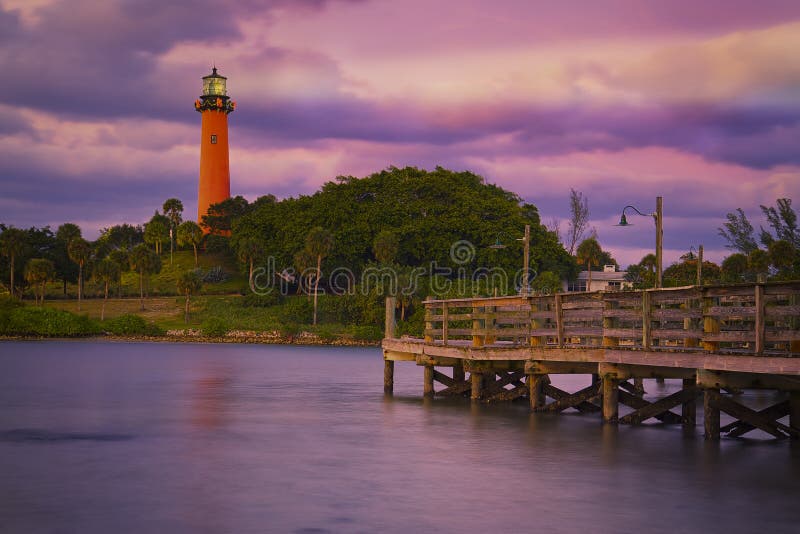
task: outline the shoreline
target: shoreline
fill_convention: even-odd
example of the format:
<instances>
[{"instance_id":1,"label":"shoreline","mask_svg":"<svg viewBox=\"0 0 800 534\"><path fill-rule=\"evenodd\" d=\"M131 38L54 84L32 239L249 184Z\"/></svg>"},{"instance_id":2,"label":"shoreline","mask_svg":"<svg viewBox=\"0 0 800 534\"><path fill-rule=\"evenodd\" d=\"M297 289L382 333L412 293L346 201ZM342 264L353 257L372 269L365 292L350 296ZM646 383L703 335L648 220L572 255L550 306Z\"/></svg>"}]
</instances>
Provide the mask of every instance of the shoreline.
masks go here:
<instances>
[{"instance_id":1,"label":"shoreline","mask_svg":"<svg viewBox=\"0 0 800 534\"><path fill-rule=\"evenodd\" d=\"M136 335L99 335L64 337L32 336L0 336L0 342L5 341L89 341L140 342L169 343L239 344L249 344L315 346L354 347L381 347L381 341L349 340L339 339L327 340L306 332L298 336L246 335L220 336L220 337L197 335L170 335L158 336Z\"/></svg>"}]
</instances>

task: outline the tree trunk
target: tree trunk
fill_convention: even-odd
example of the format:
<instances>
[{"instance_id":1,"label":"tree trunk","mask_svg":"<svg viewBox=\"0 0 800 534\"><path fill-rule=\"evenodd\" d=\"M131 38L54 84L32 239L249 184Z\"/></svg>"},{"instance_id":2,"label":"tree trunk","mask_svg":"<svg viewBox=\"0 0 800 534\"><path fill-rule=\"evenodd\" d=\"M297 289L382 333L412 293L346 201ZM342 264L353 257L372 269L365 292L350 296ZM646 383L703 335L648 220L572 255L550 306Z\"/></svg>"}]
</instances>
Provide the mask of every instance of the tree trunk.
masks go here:
<instances>
[{"instance_id":1,"label":"tree trunk","mask_svg":"<svg viewBox=\"0 0 800 534\"><path fill-rule=\"evenodd\" d=\"M184 319L185 323L189 324L189 308L190 296L188 292L186 293L185 306L185 314Z\"/></svg>"},{"instance_id":2,"label":"tree trunk","mask_svg":"<svg viewBox=\"0 0 800 534\"><path fill-rule=\"evenodd\" d=\"M318 289L319 281L321 277L321 255L318 255L317 264L316 274L314 288L313 316L313 325L317 325L317 311L318 293Z\"/></svg>"},{"instance_id":3,"label":"tree trunk","mask_svg":"<svg viewBox=\"0 0 800 534\"><path fill-rule=\"evenodd\" d=\"M10 294L13 299L15 297L14 290L14 267L15 259L14 255L11 255L10 260Z\"/></svg>"},{"instance_id":4,"label":"tree trunk","mask_svg":"<svg viewBox=\"0 0 800 534\"><path fill-rule=\"evenodd\" d=\"M41 289L41 303L42 307L45 299L45 294L46 280L42 282Z\"/></svg>"},{"instance_id":5,"label":"tree trunk","mask_svg":"<svg viewBox=\"0 0 800 534\"><path fill-rule=\"evenodd\" d=\"M101 309L101 322L104 321L104 313L107 300L108 296L109 282L105 282L104 300Z\"/></svg>"},{"instance_id":6,"label":"tree trunk","mask_svg":"<svg viewBox=\"0 0 800 534\"><path fill-rule=\"evenodd\" d=\"M591 291L592 273L591 266L591 262L587 262L588 274L587 291Z\"/></svg>"},{"instance_id":7,"label":"tree trunk","mask_svg":"<svg viewBox=\"0 0 800 534\"><path fill-rule=\"evenodd\" d=\"M197 245L195 244L193 244L194 253L195 265L196 269L198 266L198 258Z\"/></svg>"},{"instance_id":8,"label":"tree trunk","mask_svg":"<svg viewBox=\"0 0 800 534\"><path fill-rule=\"evenodd\" d=\"M82 272L83 262L79 263L79 269L78 292L78 310L80 313L81 309L82 289L82 283L83 281L82 276Z\"/></svg>"},{"instance_id":9,"label":"tree trunk","mask_svg":"<svg viewBox=\"0 0 800 534\"><path fill-rule=\"evenodd\" d=\"M249 264L249 286L252 292L253 290L254 292L253 283L253 265L254 263L252 258L251 257Z\"/></svg>"},{"instance_id":10,"label":"tree trunk","mask_svg":"<svg viewBox=\"0 0 800 534\"><path fill-rule=\"evenodd\" d=\"M65 277L63 279L63 294L66 299L67 296L67 283L66 274Z\"/></svg>"},{"instance_id":11,"label":"tree trunk","mask_svg":"<svg viewBox=\"0 0 800 534\"><path fill-rule=\"evenodd\" d=\"M143 274L144 273L140 272L140 311L144 311L144 295L143 290L144 292L143 285Z\"/></svg>"}]
</instances>

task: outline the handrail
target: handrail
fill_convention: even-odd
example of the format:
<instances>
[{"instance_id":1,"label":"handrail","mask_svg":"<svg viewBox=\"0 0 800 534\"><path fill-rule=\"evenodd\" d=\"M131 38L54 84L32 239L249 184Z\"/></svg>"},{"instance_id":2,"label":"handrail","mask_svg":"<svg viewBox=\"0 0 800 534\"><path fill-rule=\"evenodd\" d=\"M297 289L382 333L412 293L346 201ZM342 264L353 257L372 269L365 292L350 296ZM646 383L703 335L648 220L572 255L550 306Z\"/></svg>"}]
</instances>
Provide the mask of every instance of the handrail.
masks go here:
<instances>
[{"instance_id":1,"label":"handrail","mask_svg":"<svg viewBox=\"0 0 800 534\"><path fill-rule=\"evenodd\" d=\"M474 346L530 346L544 349L553 348L609 347L633 350L704 352L725 352L750 355L800 355L800 281L710 286L688 286L658 289L563 293L544 295L463 298L425 301L425 342L445 345L470 344Z\"/></svg>"}]
</instances>

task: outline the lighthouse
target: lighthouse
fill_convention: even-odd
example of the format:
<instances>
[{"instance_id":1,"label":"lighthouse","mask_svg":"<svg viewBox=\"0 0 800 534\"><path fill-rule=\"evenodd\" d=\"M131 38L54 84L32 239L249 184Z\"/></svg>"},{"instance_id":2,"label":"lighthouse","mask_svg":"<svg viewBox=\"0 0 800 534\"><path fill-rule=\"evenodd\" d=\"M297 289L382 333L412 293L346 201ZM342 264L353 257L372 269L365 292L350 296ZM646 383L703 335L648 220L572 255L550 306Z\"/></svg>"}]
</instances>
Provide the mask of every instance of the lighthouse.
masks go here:
<instances>
[{"instance_id":1,"label":"lighthouse","mask_svg":"<svg viewBox=\"0 0 800 534\"><path fill-rule=\"evenodd\" d=\"M202 95L195 102L195 108L202 116L199 183L198 192L198 222L202 222L202 217L207 214L209 206L230 198L230 183L227 115L235 110L235 104L227 94L226 85L227 78L217 73L217 69L213 66L211 74L203 77Z\"/></svg>"}]
</instances>

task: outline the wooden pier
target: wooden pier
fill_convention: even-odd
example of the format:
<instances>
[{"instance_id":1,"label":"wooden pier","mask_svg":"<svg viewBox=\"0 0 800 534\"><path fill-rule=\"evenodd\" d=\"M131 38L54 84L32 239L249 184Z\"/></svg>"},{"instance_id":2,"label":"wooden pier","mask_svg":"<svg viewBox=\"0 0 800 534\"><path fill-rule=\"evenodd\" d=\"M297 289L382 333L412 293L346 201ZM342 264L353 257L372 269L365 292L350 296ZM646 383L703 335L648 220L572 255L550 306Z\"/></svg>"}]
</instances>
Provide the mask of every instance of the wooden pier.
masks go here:
<instances>
[{"instance_id":1,"label":"wooden pier","mask_svg":"<svg viewBox=\"0 0 800 534\"><path fill-rule=\"evenodd\" d=\"M531 409L538 412L560 412L570 408L586 413L599 413L605 423L639 424L653 418L665 424L679 424L692 431L696 424L696 405L702 396L705 438L716 441L723 435L737 438L757 428L777 438L800 438L800 282L710 286L635 291L566 293L546 296L523 296L425 301L425 338L395 338L395 299L387 298L386 337L383 341L385 393L392 394L395 361L410 361L424 367L423 396L466 396L475 401L490 402L528 399ZM736 393L753 388L779 391L779 402L758 412L738 402ZM680 391L652 402L642 398L642 379L681 379ZM550 383L550 374L591 374L591 385L575 392L563 391ZM730 415L734 421L721 427L720 411ZM619 404L631 409L620 417Z\"/></svg>"}]
</instances>

